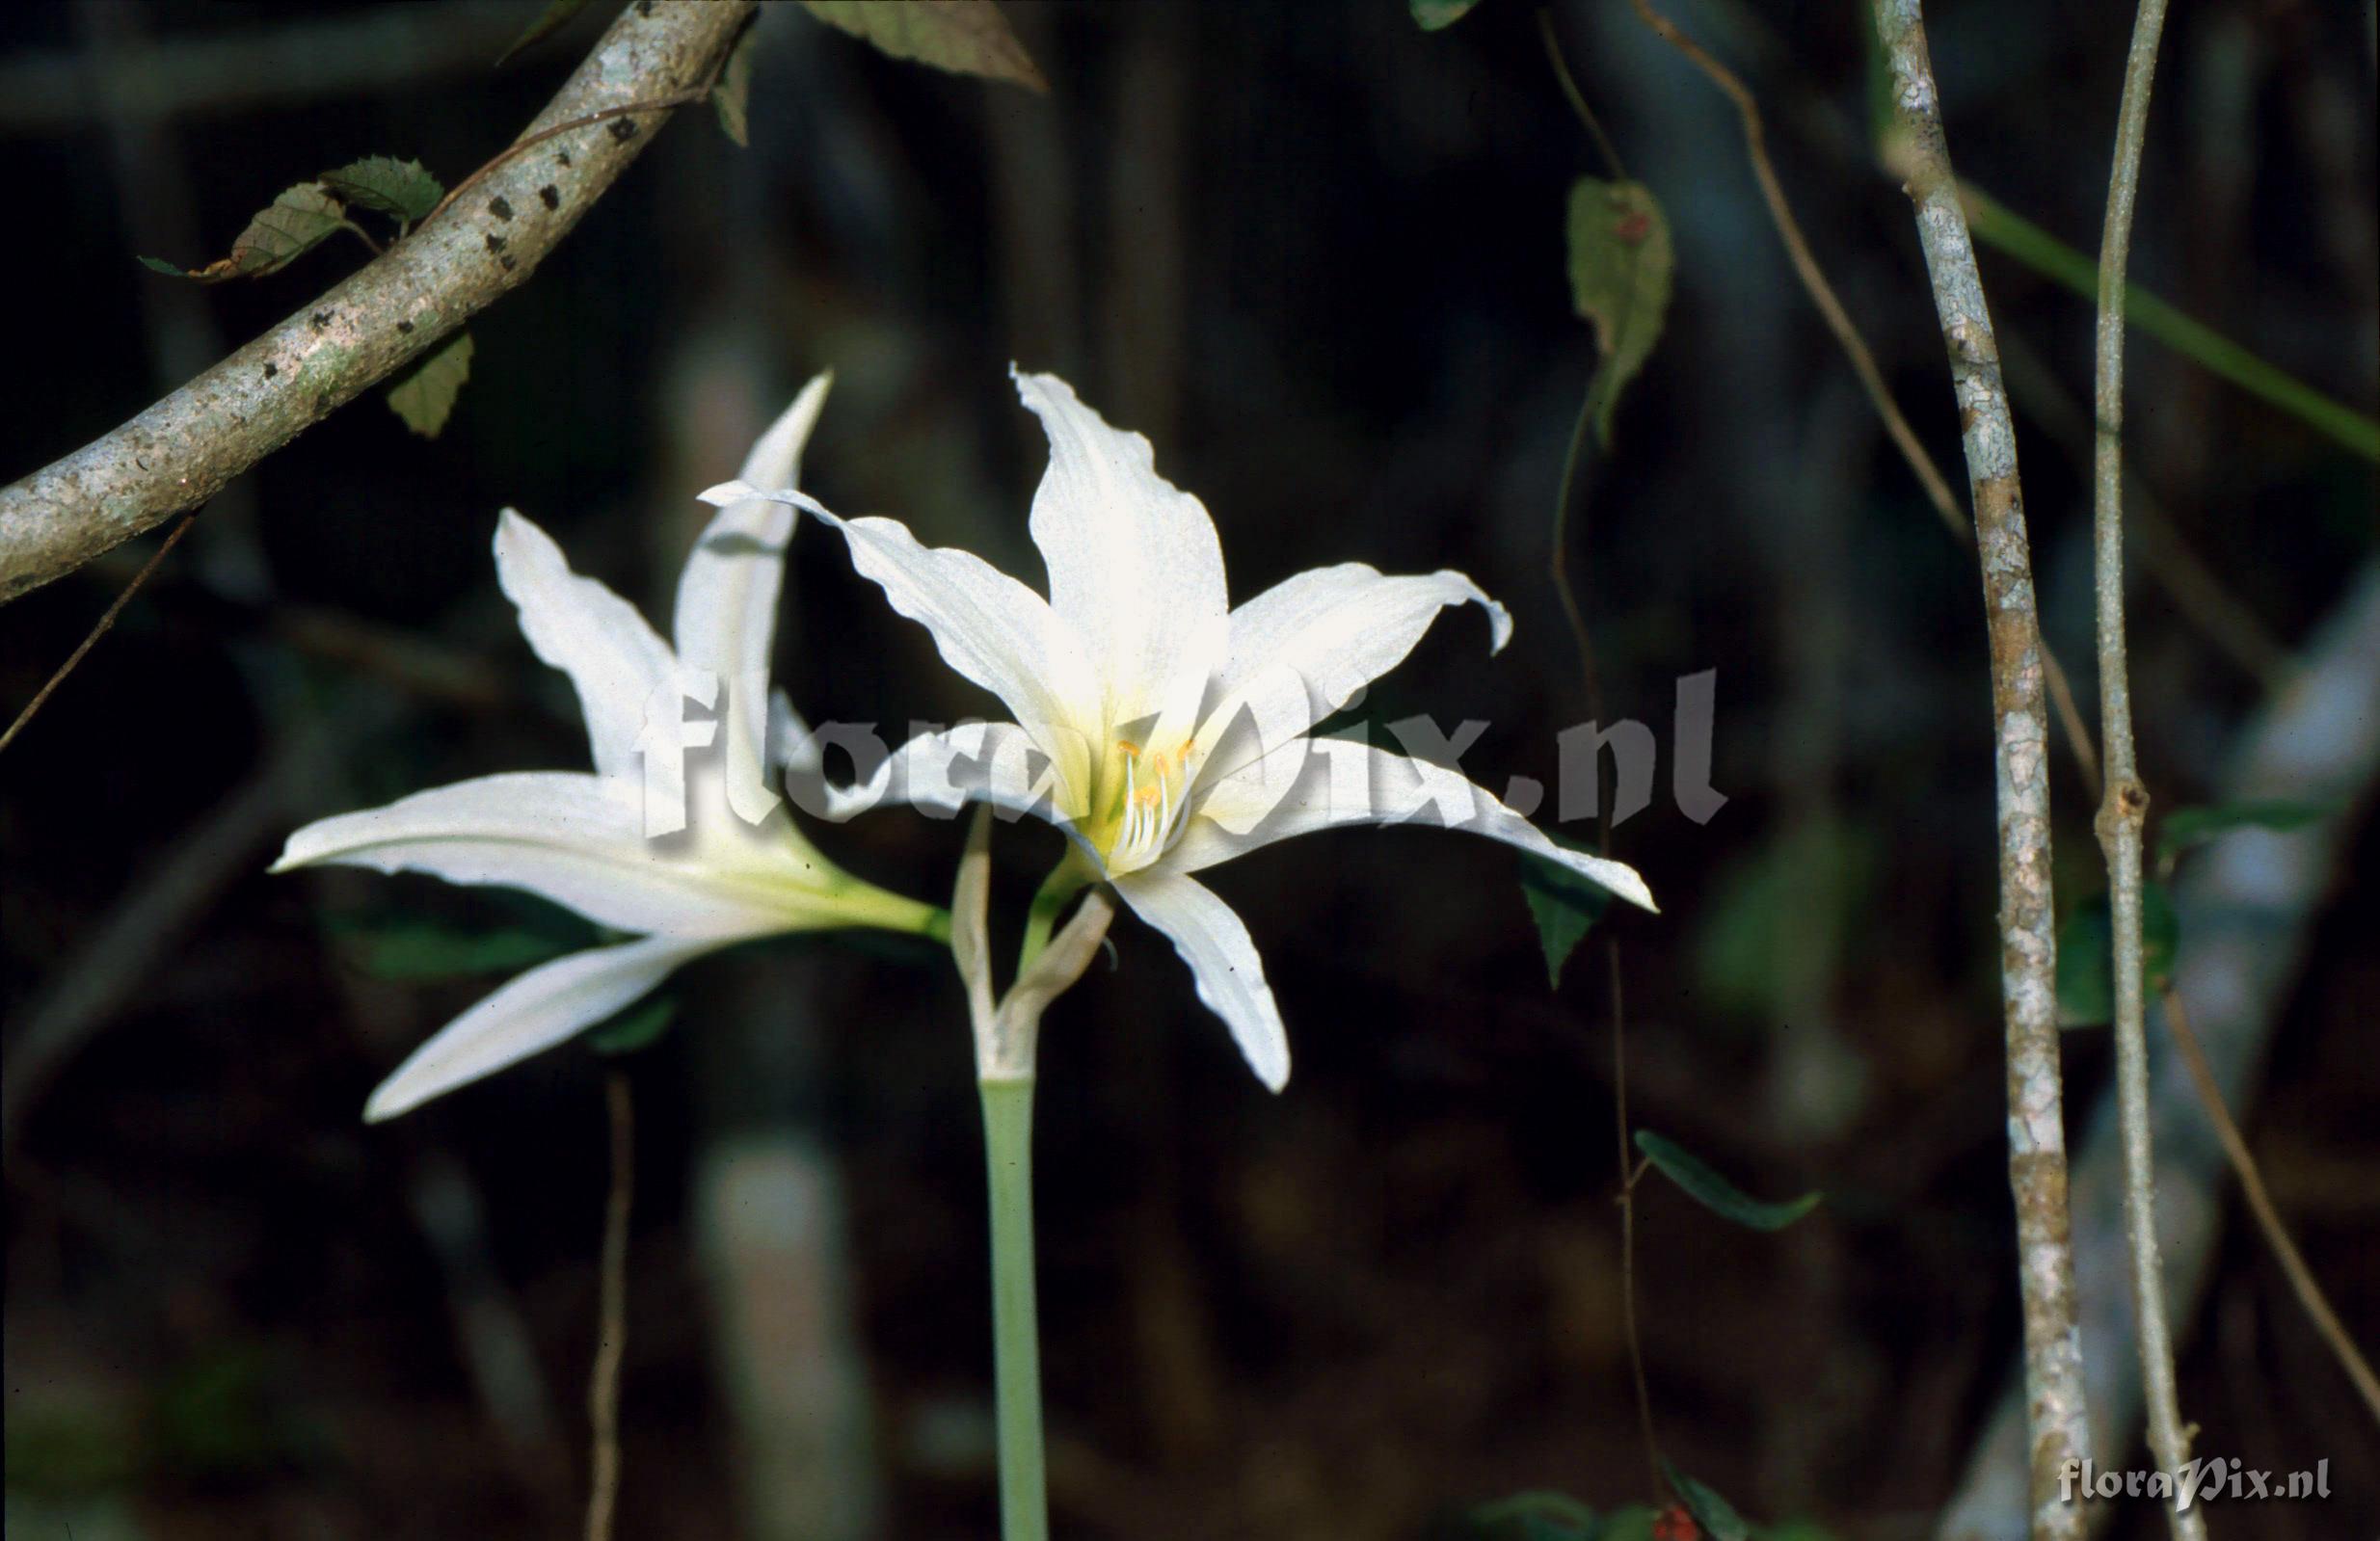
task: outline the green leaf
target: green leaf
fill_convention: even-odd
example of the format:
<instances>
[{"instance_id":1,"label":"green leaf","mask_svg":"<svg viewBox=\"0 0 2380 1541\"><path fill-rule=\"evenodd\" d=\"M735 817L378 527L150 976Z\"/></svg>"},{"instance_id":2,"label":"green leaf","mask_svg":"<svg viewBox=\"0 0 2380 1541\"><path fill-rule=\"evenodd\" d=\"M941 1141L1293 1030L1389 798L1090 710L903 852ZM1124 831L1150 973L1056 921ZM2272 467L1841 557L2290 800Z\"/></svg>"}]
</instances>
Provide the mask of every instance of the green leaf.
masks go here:
<instances>
[{"instance_id":1,"label":"green leaf","mask_svg":"<svg viewBox=\"0 0 2380 1541\"><path fill-rule=\"evenodd\" d=\"M1558 1491L1528 1491L1472 1507L1462 1518L1462 1526L1469 1533L1495 1541L1651 1541L1657 1511L1644 1504L1627 1505L1600 1516L1590 1506Z\"/></svg>"},{"instance_id":2,"label":"green leaf","mask_svg":"<svg viewBox=\"0 0 2380 1541\"><path fill-rule=\"evenodd\" d=\"M1706 1485L1689 1476L1665 1458L1662 1463L1665 1475L1691 1511L1705 1535L1713 1541L1751 1541L1751 1528L1726 1500Z\"/></svg>"},{"instance_id":3,"label":"green leaf","mask_svg":"<svg viewBox=\"0 0 2380 1541\"><path fill-rule=\"evenodd\" d=\"M615 1056L639 1050L657 1041L672 1022L678 1010L675 997L663 996L630 1007L587 1033L586 1040L590 1048L602 1056Z\"/></svg>"},{"instance_id":4,"label":"green leaf","mask_svg":"<svg viewBox=\"0 0 2380 1541\"><path fill-rule=\"evenodd\" d=\"M1667 218L1651 191L1641 183L1581 177L1569 195L1566 227L1569 274L1575 310L1594 325L1602 358L1589 391L1589 403L1600 442L1610 444L1613 416L1621 391L1643 368L1662 332L1671 292L1674 259Z\"/></svg>"},{"instance_id":5,"label":"green leaf","mask_svg":"<svg viewBox=\"0 0 2380 1541\"><path fill-rule=\"evenodd\" d=\"M354 941L358 964L365 972L381 979L420 982L513 971L546 961L571 949L566 942L526 930L459 931L434 922L413 921L360 931Z\"/></svg>"},{"instance_id":6,"label":"green leaf","mask_svg":"<svg viewBox=\"0 0 2380 1541\"><path fill-rule=\"evenodd\" d=\"M2245 800L2229 804L2180 809L2160 820L2157 850L2160 863L2170 863L2184 850L2236 829L2251 827L2287 833L2341 812L2339 803L2293 800Z\"/></svg>"},{"instance_id":7,"label":"green leaf","mask_svg":"<svg viewBox=\"0 0 2380 1541\"><path fill-rule=\"evenodd\" d=\"M2075 905L2059 932L2057 943L2056 990L2060 1025L2072 1028L2106 1024L2114 1017L2113 925L2110 897L2104 891ZM2142 938L2144 981L2152 994L2171 975L2179 942L2179 920L2169 891L2159 883L2145 880L2142 890Z\"/></svg>"},{"instance_id":8,"label":"green leaf","mask_svg":"<svg viewBox=\"0 0 2380 1541\"><path fill-rule=\"evenodd\" d=\"M446 424L462 386L467 382L475 346L468 332L460 332L414 365L388 392L388 405L415 434L435 439Z\"/></svg>"},{"instance_id":9,"label":"green leaf","mask_svg":"<svg viewBox=\"0 0 2380 1541\"><path fill-rule=\"evenodd\" d=\"M400 161L388 156L372 156L323 174L319 183L351 205L371 209L410 224L425 218L444 198L444 186L416 160Z\"/></svg>"},{"instance_id":10,"label":"green leaf","mask_svg":"<svg viewBox=\"0 0 2380 1541\"><path fill-rule=\"evenodd\" d=\"M748 107L756 29L748 23L723 64L718 83L711 90L710 98L722 131L739 147L748 147Z\"/></svg>"},{"instance_id":11,"label":"green leaf","mask_svg":"<svg viewBox=\"0 0 2380 1541\"><path fill-rule=\"evenodd\" d=\"M892 5L873 0L802 0L809 11L823 21L869 42L883 53L955 72L1012 82L1046 95L1049 87L993 0L907 0Z\"/></svg>"},{"instance_id":12,"label":"green leaf","mask_svg":"<svg viewBox=\"0 0 2380 1541\"><path fill-rule=\"evenodd\" d=\"M234 242L229 256L182 275L208 284L233 279L259 277L279 270L340 229L348 227L341 203L317 183L303 183L285 190L266 208L254 216ZM177 271L157 259L141 259L156 271Z\"/></svg>"},{"instance_id":13,"label":"green leaf","mask_svg":"<svg viewBox=\"0 0 2380 1541\"><path fill-rule=\"evenodd\" d=\"M1836 817L1816 817L1792 821L1771 839L1722 867L1712 899L1703 906L1694 940L1695 981L1707 1001L1726 1012L1780 1020L1828 996L1847 944L1874 926L1865 919L1877 865L1874 837L1866 829Z\"/></svg>"},{"instance_id":14,"label":"green leaf","mask_svg":"<svg viewBox=\"0 0 2380 1541\"><path fill-rule=\"evenodd\" d=\"M1452 25L1476 6L1480 0L1408 0L1413 20L1425 31L1437 31Z\"/></svg>"},{"instance_id":15,"label":"green leaf","mask_svg":"<svg viewBox=\"0 0 2380 1541\"><path fill-rule=\"evenodd\" d=\"M589 0L549 0L544 10L530 26L516 38L495 61L495 66L499 68L519 54L551 35L565 25L587 4Z\"/></svg>"},{"instance_id":16,"label":"green leaf","mask_svg":"<svg viewBox=\"0 0 2380 1541\"><path fill-rule=\"evenodd\" d=\"M1610 892L1596 883L1548 859L1524 854L1520 860L1520 885L1538 932L1546 964L1550 988L1558 989L1566 960L1613 900ZM1557 836L1557 843L1572 845Z\"/></svg>"},{"instance_id":17,"label":"green leaf","mask_svg":"<svg viewBox=\"0 0 2380 1541\"><path fill-rule=\"evenodd\" d=\"M137 260L152 271L174 277L187 277L191 276L187 271L177 264L158 258L146 255L138 255Z\"/></svg>"},{"instance_id":18,"label":"green leaf","mask_svg":"<svg viewBox=\"0 0 2380 1541\"><path fill-rule=\"evenodd\" d=\"M1822 1201L1823 1193L1814 1190L1785 1203L1772 1203L1752 1199L1702 1160L1666 1138L1643 1129L1633 1134L1637 1147L1661 1172L1690 1196L1723 1217L1762 1233L1779 1231L1806 1214Z\"/></svg>"}]
</instances>

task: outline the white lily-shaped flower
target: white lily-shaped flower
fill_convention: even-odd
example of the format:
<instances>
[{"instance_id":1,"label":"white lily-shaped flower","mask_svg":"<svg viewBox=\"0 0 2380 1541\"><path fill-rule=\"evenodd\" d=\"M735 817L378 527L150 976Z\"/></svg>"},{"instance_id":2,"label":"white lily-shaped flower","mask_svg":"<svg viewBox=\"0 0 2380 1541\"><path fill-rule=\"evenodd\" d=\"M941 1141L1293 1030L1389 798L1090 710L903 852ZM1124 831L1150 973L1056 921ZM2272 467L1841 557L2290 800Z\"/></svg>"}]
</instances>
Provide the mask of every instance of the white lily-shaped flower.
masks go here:
<instances>
[{"instance_id":1,"label":"white lily-shaped flower","mask_svg":"<svg viewBox=\"0 0 2380 1541\"><path fill-rule=\"evenodd\" d=\"M425 871L451 882L526 889L636 939L568 955L515 977L429 1040L372 1094L364 1117L383 1120L560 1043L630 1004L688 959L754 937L819 928L872 926L914 932L940 929L940 911L876 889L835 868L801 836L763 780L809 737L766 679L785 554L797 515L775 501L752 500L721 508L692 550L678 588L674 650L628 602L596 580L574 573L553 540L516 511L504 510L494 545L499 579L536 653L571 678L587 721L595 772L502 773L419 793L376 810L322 819L294 833L273 871L322 863ZM819 376L754 445L742 474L762 483L792 482L829 382ZM685 698L719 706L717 722L682 720ZM682 751L708 745L722 728L727 742L688 764Z\"/></svg>"},{"instance_id":2,"label":"white lily-shaped flower","mask_svg":"<svg viewBox=\"0 0 2380 1541\"><path fill-rule=\"evenodd\" d=\"M1433 823L1479 833L1564 865L1647 911L1655 907L1645 882L1629 866L1563 849L1492 794L1450 769L1355 742L1308 737L1309 730L1409 653L1442 607L1475 601L1489 613L1495 651L1510 638L1509 615L1458 571L1393 577L1358 562L1307 571L1231 609L1217 531L1202 503L1158 477L1147 439L1110 427L1056 376L1017 374L1018 390L1051 438L1051 460L1032 505L1030 529L1049 570L1048 598L964 550L924 547L896 519L840 518L799 492L765 492L748 477L702 494L732 507L764 494L806 509L842 533L858 571L880 586L896 611L927 626L948 664L1007 704L1014 723L974 723L913 739L838 802L837 817L893 796L939 812L974 800L1051 819L1074 838L1084 880L1105 881L1137 916L1170 939L1192 971L1201 999L1224 1020L1258 1076L1275 1091L1287 1082L1289 1055L1281 1018L1253 943L1239 917L1192 874L1282 838L1349 824Z\"/></svg>"}]
</instances>

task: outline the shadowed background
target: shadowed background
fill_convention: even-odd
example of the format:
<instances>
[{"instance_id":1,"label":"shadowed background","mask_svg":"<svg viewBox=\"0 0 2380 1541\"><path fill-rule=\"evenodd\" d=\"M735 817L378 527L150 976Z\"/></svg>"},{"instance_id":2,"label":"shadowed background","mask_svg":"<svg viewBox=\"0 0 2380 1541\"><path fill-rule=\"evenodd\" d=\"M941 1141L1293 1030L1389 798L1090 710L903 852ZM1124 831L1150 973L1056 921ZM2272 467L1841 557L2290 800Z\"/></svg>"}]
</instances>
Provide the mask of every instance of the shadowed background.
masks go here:
<instances>
[{"instance_id":1,"label":"shadowed background","mask_svg":"<svg viewBox=\"0 0 2380 1541\"><path fill-rule=\"evenodd\" d=\"M667 620L693 496L816 368L836 382L804 481L845 513L873 512L1037 581L1024 518L1044 453L1009 361L1070 379L1110 420L1149 434L1162 470L1213 511L1236 598L1341 560L1459 569L1513 609L1514 645L1493 660L1470 613L1449 616L1365 709L1490 724L1465 768L1552 782L1557 732L1593 714L1547 573L1554 494L1593 357L1561 238L1569 183L1610 172L1568 113L1521 0L1486 0L1461 26L1425 35L1394 0L1007 7L1050 96L902 66L783 6L764 8L739 151L697 110L667 130L523 291L476 321L477 353L455 420L434 443L367 395L266 461L220 498L6 757L9 1522L79 1537L567 1534L581 1475L604 1175L602 1069L572 1045L392 1125L367 1129L362 1097L410 1047L506 976L453 938L548 934L551 915L419 878L266 876L306 819L512 769L582 767L576 713L511 624L489 543L500 506L545 523L575 564ZM1627 165L1663 200L1677 249L1676 295L1571 515L1575 573L1609 714L1653 727L1665 757L1648 810L1618 830L1616 853L1645 870L1666 912L1618 917L1632 1112L1773 1197L1823 1188L1828 1202L1777 1236L1728 1229L1671 1188L1643 1189L1639 1308L1655 1414L1668 1453L1754 1514L1878 1538L1921 1534L1950 1495L2017 1345L1992 922L1995 901L1984 632L1971 556L1942 530L1794 280L1723 98L1619 4L1556 7L1569 56ZM1047 1024L1040 1121L1042 1310L1058 1528L1071 1535L1421 1537L1463 1505L1529 1487L1613 1505L1655 1497L1636 1432L1619 1313L1610 1012L1599 945L1549 989L1511 852L1423 830L1335 835L1257 854L1214 877L1248 919L1290 1024L1296 1073L1266 1095L1198 1004L1171 947L1120 920L1113 970L1096 967ZM702 963L671 986L671 1032L625 1061L636 1088L640 1182L631 1255L622 1534L779 1537L981 1535L991 1521L991 1424L979 1143L963 1007L948 960L920 946L777 943ZM486 66L538 9L488 0L405 7L42 4L0 14L0 153L16 201L0 475L23 474L117 423L272 323L362 258L330 246L275 278L211 289L141 269L136 253L198 265L225 252L251 212L326 167L372 153L420 158L451 185L502 146L581 56L594 12L499 73ZM2214 0L2168 31L2134 244L2133 278L2315 387L2368 412L2378 372L2369 12ZM2129 353L2128 463L2139 471L2132 655L2143 770L2162 808L2210 800L2245 726L2374 557L2369 463L2151 341ZM1675 15L1761 96L1785 190L1919 435L1962 486L1956 420L1906 199L1874 169L1863 13L1855 7L1693 5ZM2242 1110L2278 1203L2354 1331L2379 1326L2373 839L2357 820ZM2367 1534L2380 1516L2373 1431L2260 1244L2233 1212L2199 1307L2176 1322L2200 1449L2285 1472L2331 1460L2328 1506L2237 1504L2217 1516L2226 1536ZM2096 239L2128 15L2018 0L1932 19L1946 117L1961 173L2073 245ZM2089 703L2088 305L2006 258L1985 254L2009 359L2046 632ZM775 663L812 721L877 721L889 736L991 707L813 531L795 542ZM30 697L143 559L143 545L32 595L0 616L0 683L10 709ZM888 811L816 838L852 870L940 899L962 829ZM1718 670L1715 784L1730 800L1706 826L1667 797L1673 680ZM2089 796L2064 757L2055 771L2062 909L2101 887ZM1010 937L1058 838L1003 828L995 936ZM244 63L174 73L203 40L297 40ZM2098 1031L2065 1044L2080 1112L2107 1080Z\"/></svg>"}]
</instances>

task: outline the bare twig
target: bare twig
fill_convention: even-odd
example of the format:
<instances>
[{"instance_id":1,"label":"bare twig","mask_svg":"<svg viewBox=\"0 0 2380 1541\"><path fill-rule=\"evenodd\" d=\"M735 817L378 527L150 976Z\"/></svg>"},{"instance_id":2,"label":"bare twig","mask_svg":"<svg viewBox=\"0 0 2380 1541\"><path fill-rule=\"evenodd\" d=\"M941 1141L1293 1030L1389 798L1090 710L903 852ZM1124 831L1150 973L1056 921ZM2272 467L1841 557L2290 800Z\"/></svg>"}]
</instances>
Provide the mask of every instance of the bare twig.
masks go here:
<instances>
[{"instance_id":1,"label":"bare twig","mask_svg":"<svg viewBox=\"0 0 2380 1541\"><path fill-rule=\"evenodd\" d=\"M2226 1103L2223 1094L2179 995L2167 987L2160 996L2167 1024L2238 1182L2245 1202L2308 1316L2360 1395L2376 1424L2380 1424L2380 1379L2346 1330L2308 1266L2271 1199L2257 1163Z\"/></svg>"},{"instance_id":2,"label":"bare twig","mask_svg":"<svg viewBox=\"0 0 2380 1541\"><path fill-rule=\"evenodd\" d=\"M1585 128L1613 177L1627 180L1624 162L1578 86L1562 48L1550 9L1540 8L1538 16L1541 39L1552 68L1566 101Z\"/></svg>"},{"instance_id":3,"label":"bare twig","mask_svg":"<svg viewBox=\"0 0 2380 1541\"><path fill-rule=\"evenodd\" d=\"M119 429L0 492L0 600L50 581L120 543L201 501L240 472L432 346L527 278L642 149L652 134L626 115L653 102L680 100L711 78L752 10L751 0L657 0L628 8L523 137L535 138L559 125L591 120L565 139L548 139L475 184L471 203L448 208L315 302Z\"/></svg>"},{"instance_id":4,"label":"bare twig","mask_svg":"<svg viewBox=\"0 0 2380 1541\"><path fill-rule=\"evenodd\" d=\"M634 1182L633 1109L628 1073L615 1066L606 1075L605 1090L609 1130L610 1181L601 1256L601 1333L589 1383L589 1405L592 1432L590 1491L585 1528L586 1541L610 1541L620 1477L619 1420L621 1372L627 1324L627 1264Z\"/></svg>"},{"instance_id":5,"label":"bare twig","mask_svg":"<svg viewBox=\"0 0 2380 1541\"><path fill-rule=\"evenodd\" d=\"M1766 146L1765 127L1754 97L1739 77L1645 0L1631 0L1641 20L1710 79L1735 106L1754 176L1796 275L1838 344L1891 439L1952 536L1971 545L1976 532L1939 467L1892 398L1872 355L1814 256L1785 197ZM2041 653L2052 704L2085 781L2097 796L2099 782L2097 758L2062 666L2044 643Z\"/></svg>"},{"instance_id":6,"label":"bare twig","mask_svg":"<svg viewBox=\"0 0 2380 1541\"><path fill-rule=\"evenodd\" d=\"M1952 170L1917 0L1875 0L1877 29L1891 70L1894 104L1912 200L1961 412L1990 630L1998 795L2003 998L2006 1017L2011 1179L2016 1201L2030 1438L2030 1518L2036 1538L2081 1538L2083 1507L2060 1501L2059 1474L2090 1449L2074 1286L2054 986L2055 948L2043 657L2013 428L1989 314Z\"/></svg>"},{"instance_id":7,"label":"bare twig","mask_svg":"<svg viewBox=\"0 0 2380 1541\"><path fill-rule=\"evenodd\" d=\"M72 53L25 50L0 62L0 135L80 131L95 118L120 116L147 120L275 108L389 92L445 77L484 74L497 52L523 26L520 0L406 0L347 13L207 34L179 33L131 43L93 67Z\"/></svg>"},{"instance_id":8,"label":"bare twig","mask_svg":"<svg viewBox=\"0 0 2380 1541\"><path fill-rule=\"evenodd\" d=\"M8 747L106 631L111 628L120 612L194 523L197 516L195 510L169 533L149 558L97 620L86 636L15 717L5 731L0 733L0 751Z\"/></svg>"},{"instance_id":9,"label":"bare twig","mask_svg":"<svg viewBox=\"0 0 2380 1541\"><path fill-rule=\"evenodd\" d=\"M2312 934L2356 848L2346 808L2369 803L2380 784L2380 563L2367 563L2301 651L2301 674L2243 727L2215 798L2221 802L2275 799L2335 803L2342 811L2291 833L2247 830L2228 836L2191 859L2176 888L2175 906L2184 944L2176 960L2173 994L2189 1003L2208 1066L2227 1103L2242 1110L2253 1103L2260 1065L2296 984ZM2135 1437L2142 1393L2139 1357L2132 1351L2130 1255L2123 1239L2122 1141L2111 1092L2080 1125L2088 1129L2071 1168L2075 1266L2095 1448L2088 1452L2104 1471L2123 1467ZM2224 1151L2197 1110L2203 1101L2177 1055L2161 1055L2152 1063L2163 1269L2168 1299L2193 1302L2212 1270L2222 1210ZM2025 1536L2031 1444L2021 1385L2001 1399L1975 1444L1936 1532L1942 1541L2019 1541Z\"/></svg>"},{"instance_id":10,"label":"bare twig","mask_svg":"<svg viewBox=\"0 0 2380 1541\"><path fill-rule=\"evenodd\" d=\"M2170 1327L2157 1244L2155 1177L2145 1023L2145 994L2141 930L2143 837L2149 796L2138 777L2129 693L2126 628L2122 467L2124 279L2156 54L2164 19L2165 0L2140 0L2125 75L2099 266L2094 518L2099 663L2106 779L2096 829L2108 867L2113 925L2114 1023L2118 1096L2126 1169L2126 1229L2131 1253L2136 1342L2142 1365L2150 1446L2160 1468L2175 1477L2165 1500L2175 1541L2205 1541L2205 1519L2179 1489L2191 1445L2179 1413Z\"/></svg>"}]
</instances>

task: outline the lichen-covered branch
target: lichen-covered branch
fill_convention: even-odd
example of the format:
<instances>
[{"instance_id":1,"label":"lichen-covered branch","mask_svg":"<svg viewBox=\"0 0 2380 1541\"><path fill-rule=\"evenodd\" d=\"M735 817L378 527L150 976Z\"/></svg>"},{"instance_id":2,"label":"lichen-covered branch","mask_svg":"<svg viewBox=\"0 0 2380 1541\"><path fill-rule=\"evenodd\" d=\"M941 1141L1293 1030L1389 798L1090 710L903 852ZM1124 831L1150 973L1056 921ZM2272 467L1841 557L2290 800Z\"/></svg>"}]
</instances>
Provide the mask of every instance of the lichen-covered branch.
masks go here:
<instances>
[{"instance_id":1,"label":"lichen-covered branch","mask_svg":"<svg viewBox=\"0 0 2380 1541\"><path fill-rule=\"evenodd\" d=\"M668 112L619 113L633 103L679 97L709 81L753 10L752 0L642 0L627 9L522 138L596 114L617 114L548 139L493 170L451 205L344 281L196 379L98 440L0 491L0 601L45 583L210 496L234 477L354 397L386 379L529 276L642 149Z\"/></svg>"},{"instance_id":2,"label":"lichen-covered branch","mask_svg":"<svg viewBox=\"0 0 2380 1541\"><path fill-rule=\"evenodd\" d=\"M1917 0L1875 0L1879 35L1891 70L1898 143L1894 160L1907 175L1960 408L1989 624L1999 835L2003 997L2006 1023L2009 1146L2017 1219L2030 1437L2032 1535L2076 1541L2084 1535L2083 1505L2060 1501L2059 1473L2090 1449L2073 1281L2054 976L2055 947L2043 656L2011 413L1966 221L1957 195Z\"/></svg>"},{"instance_id":3,"label":"lichen-covered branch","mask_svg":"<svg viewBox=\"0 0 2380 1541\"><path fill-rule=\"evenodd\" d=\"M2108 866L2113 930L2114 1025L2118 1095L2126 1172L2126 1231L2130 1250L2137 1344L2146 1394L2150 1446L2161 1470L2179 1477L2189 1462L2189 1437L2179 1417L2171 1337L2157 1245L2156 1191L2146 1028L2142 927L2143 835L2149 799L2136 768L2125 616L2122 447L2125 273L2155 60L2164 18L2165 0L2140 0L2126 70L2099 264L2096 375L2095 530L2097 622L2105 781L2096 830ZM2176 1541L2205 1541L2204 1519L2176 1487L2165 1501Z\"/></svg>"}]
</instances>

